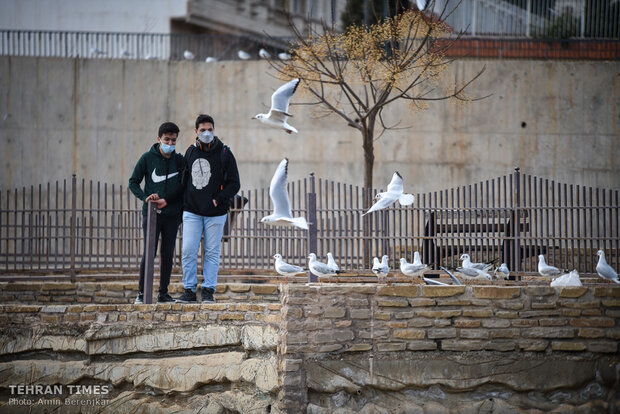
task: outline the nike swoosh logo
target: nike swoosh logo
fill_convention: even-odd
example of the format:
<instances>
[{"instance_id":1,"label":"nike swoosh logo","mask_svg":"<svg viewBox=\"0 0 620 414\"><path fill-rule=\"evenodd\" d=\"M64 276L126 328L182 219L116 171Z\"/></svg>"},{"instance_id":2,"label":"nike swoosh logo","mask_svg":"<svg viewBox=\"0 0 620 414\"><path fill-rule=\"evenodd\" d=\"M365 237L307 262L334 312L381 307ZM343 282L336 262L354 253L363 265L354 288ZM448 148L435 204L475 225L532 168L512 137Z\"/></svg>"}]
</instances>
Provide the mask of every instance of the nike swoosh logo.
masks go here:
<instances>
[{"instance_id":1,"label":"nike swoosh logo","mask_svg":"<svg viewBox=\"0 0 620 414\"><path fill-rule=\"evenodd\" d=\"M178 171L174 173L170 174L169 174L166 176L160 176L156 174L156 170L154 169L151 176L152 180L154 183L158 183L163 181L178 174Z\"/></svg>"}]
</instances>

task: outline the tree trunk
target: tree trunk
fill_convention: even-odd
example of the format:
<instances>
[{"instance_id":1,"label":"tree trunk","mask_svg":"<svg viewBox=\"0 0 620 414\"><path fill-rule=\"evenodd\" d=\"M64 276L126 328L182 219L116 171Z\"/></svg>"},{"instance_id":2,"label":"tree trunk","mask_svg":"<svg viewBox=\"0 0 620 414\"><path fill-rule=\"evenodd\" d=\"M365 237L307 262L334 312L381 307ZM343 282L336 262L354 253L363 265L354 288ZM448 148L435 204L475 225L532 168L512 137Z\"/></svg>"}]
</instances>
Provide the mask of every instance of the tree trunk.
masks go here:
<instances>
[{"instance_id":1,"label":"tree trunk","mask_svg":"<svg viewBox=\"0 0 620 414\"><path fill-rule=\"evenodd\" d=\"M364 197L363 204L365 212L372 205L373 199L372 191L373 185L374 150L374 135L375 115L370 115L367 119L368 122L362 132L364 156ZM363 227L363 231L364 241L363 246L364 262L368 267L372 267L372 242L371 238L372 230L372 214L364 216Z\"/></svg>"}]
</instances>

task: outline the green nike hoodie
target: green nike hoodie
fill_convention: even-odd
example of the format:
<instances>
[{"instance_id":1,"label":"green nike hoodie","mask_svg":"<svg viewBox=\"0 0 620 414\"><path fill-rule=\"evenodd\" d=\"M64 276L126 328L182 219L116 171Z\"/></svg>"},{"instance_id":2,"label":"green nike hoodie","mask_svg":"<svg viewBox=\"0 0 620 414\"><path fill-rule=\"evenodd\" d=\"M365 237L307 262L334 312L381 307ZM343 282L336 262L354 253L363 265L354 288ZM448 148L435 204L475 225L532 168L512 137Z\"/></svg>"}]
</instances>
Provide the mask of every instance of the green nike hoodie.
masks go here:
<instances>
[{"instance_id":1,"label":"green nike hoodie","mask_svg":"<svg viewBox=\"0 0 620 414\"><path fill-rule=\"evenodd\" d=\"M132 174L129 180L129 188L136 197L143 201L150 195L156 193L162 198L166 199L167 206L160 211L163 216L171 217L176 215L180 216L182 211L183 193L183 187L181 183L181 175L184 168L184 158L180 153L173 152L171 158L165 158L161 153L159 148L160 144L157 143L152 146L150 150L142 155L135 166ZM147 214L147 203L143 203L142 213L145 217ZM144 190L139 186L143 179L145 181Z\"/></svg>"}]
</instances>

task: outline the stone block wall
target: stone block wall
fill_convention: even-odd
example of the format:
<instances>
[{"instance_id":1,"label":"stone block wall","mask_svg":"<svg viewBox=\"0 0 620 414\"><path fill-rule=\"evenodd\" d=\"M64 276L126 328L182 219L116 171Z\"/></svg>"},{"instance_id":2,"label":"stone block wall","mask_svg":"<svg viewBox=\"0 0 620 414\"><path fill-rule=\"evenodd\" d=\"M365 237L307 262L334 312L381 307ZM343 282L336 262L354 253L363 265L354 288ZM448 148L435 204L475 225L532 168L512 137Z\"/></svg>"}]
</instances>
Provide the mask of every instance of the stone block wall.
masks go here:
<instances>
[{"instance_id":1,"label":"stone block wall","mask_svg":"<svg viewBox=\"0 0 620 414\"><path fill-rule=\"evenodd\" d=\"M105 409L61 404L59 412L171 412L310 413L579 412L618 412L620 408L620 287L599 285L577 288L553 288L545 286L445 286L353 284L311 285L230 284L220 286L218 303L133 305L132 283L87 285L82 282L75 284L2 284L2 295L14 297L0 305L0 413L21 412L7 403L11 384L110 385ZM92 295L93 303L78 303L77 298L100 291L123 292L124 303L96 303L107 296ZM57 297L45 292L64 292L60 297L74 298L75 303L19 302L24 295ZM46 412L50 407L39 406L27 412ZM62 395L72 401L90 396Z\"/></svg>"},{"instance_id":2,"label":"stone block wall","mask_svg":"<svg viewBox=\"0 0 620 414\"><path fill-rule=\"evenodd\" d=\"M277 349L279 340L280 303L258 303L240 300L232 303L198 304L73 304L36 305L32 304L5 304L0 306L0 413L43 413L55 408L61 413L192 412L223 413L232 412L278 413L277 398L279 390ZM34 385L62 387L51 393L17 394L10 386ZM106 393L75 393L77 386L98 386ZM252 292L249 284L241 293ZM18 404L28 399L31 404ZM277 292L278 286L270 286Z\"/></svg>"},{"instance_id":3,"label":"stone block wall","mask_svg":"<svg viewBox=\"0 0 620 414\"><path fill-rule=\"evenodd\" d=\"M125 280L114 282L104 282L82 281L73 283L69 282L43 282L39 283L27 282L0 282L0 303L31 303L42 304L46 303L83 304L116 304L133 303L138 293L138 283L135 279L130 281ZM223 283L218 285L214 296L217 302L241 301L260 302L280 302L278 285L267 284ZM169 292L174 296L183 292L183 285L177 282L169 284ZM155 299L159 283L154 283L154 297Z\"/></svg>"},{"instance_id":4,"label":"stone block wall","mask_svg":"<svg viewBox=\"0 0 620 414\"><path fill-rule=\"evenodd\" d=\"M498 412L528 410L577 409L607 412L612 407L620 408L619 380L620 364L620 287L551 288L546 286L523 287L469 286L380 286L370 285L305 286L289 285L284 288L282 301L281 350L282 405L289 412L302 407L312 413L345 412L477 412L486 408ZM463 407L463 399L470 402Z\"/></svg>"}]
</instances>

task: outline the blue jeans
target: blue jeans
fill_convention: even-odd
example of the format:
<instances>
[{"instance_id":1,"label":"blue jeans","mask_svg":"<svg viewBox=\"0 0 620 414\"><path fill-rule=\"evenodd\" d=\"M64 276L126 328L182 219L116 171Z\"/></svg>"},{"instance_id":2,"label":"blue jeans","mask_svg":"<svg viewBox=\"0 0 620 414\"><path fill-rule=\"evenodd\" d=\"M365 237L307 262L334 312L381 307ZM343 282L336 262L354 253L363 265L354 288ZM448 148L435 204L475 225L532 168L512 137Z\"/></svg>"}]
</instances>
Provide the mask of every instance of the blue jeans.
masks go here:
<instances>
[{"instance_id":1,"label":"blue jeans","mask_svg":"<svg viewBox=\"0 0 620 414\"><path fill-rule=\"evenodd\" d=\"M215 290L217 284L217 280L220 256L220 249L224 226L227 218L227 213L221 216L209 217L197 215L184 210L183 215L182 246L182 254L183 282L184 289L190 289L196 293L197 281L197 257L202 235L205 234L203 275L204 279L203 288L210 288Z\"/></svg>"}]
</instances>

